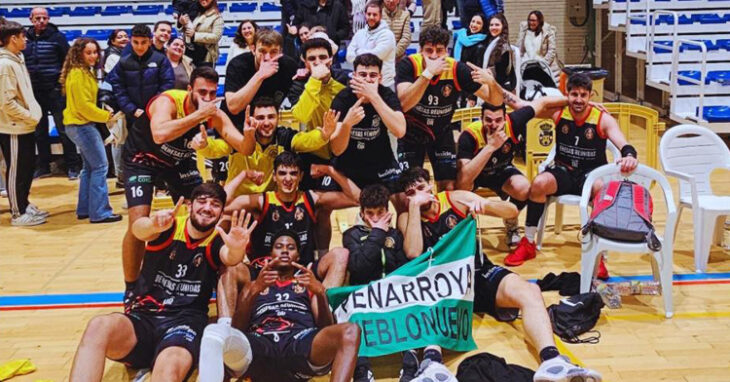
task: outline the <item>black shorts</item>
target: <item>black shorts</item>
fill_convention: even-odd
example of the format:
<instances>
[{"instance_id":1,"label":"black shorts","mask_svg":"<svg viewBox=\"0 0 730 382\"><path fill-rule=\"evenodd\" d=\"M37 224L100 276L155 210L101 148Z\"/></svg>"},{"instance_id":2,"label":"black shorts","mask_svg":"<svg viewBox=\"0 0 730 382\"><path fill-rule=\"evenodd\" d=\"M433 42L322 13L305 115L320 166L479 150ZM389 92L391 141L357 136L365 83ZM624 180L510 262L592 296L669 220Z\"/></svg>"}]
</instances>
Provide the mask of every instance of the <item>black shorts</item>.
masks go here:
<instances>
[{"instance_id":1,"label":"black shorts","mask_svg":"<svg viewBox=\"0 0 730 382\"><path fill-rule=\"evenodd\" d=\"M402 192L399 188L398 182L401 172L400 167L394 160L392 166L381 170L373 169L358 169L354 167L338 169L341 173L354 182L361 190L367 186L375 184L381 184L387 187L391 194ZM320 191L340 191L343 189L331 177L327 176L321 178L321 183Z\"/></svg>"},{"instance_id":2,"label":"black shorts","mask_svg":"<svg viewBox=\"0 0 730 382\"><path fill-rule=\"evenodd\" d=\"M337 184L331 177L327 176L315 179L311 177L310 169L312 164L321 164L330 165L330 159L325 159L310 153L300 153L297 155L301 158L303 169L302 167L303 175L300 184L300 190L309 190L330 191L329 187L331 183Z\"/></svg>"},{"instance_id":3,"label":"black shorts","mask_svg":"<svg viewBox=\"0 0 730 382\"><path fill-rule=\"evenodd\" d=\"M244 333L251 345L251 350L254 355L253 360L244 376L251 378L253 382L263 381L268 382L307 381L317 376L322 376L329 373L331 365L319 366L312 365L309 361L313 340L320 329L313 328L300 331L294 334L270 334L264 335L253 332Z\"/></svg>"},{"instance_id":4,"label":"black shorts","mask_svg":"<svg viewBox=\"0 0 730 382\"><path fill-rule=\"evenodd\" d=\"M171 316L156 316L150 313L133 311L124 315L132 322L137 342L131 352L122 359L117 360L132 368L139 369L152 367L158 354L163 350L169 347L181 347L185 349L191 354L193 361L190 371L194 369L198 363L200 344L204 329L208 322L208 318L205 313L191 310L181 312Z\"/></svg>"},{"instance_id":5,"label":"black shorts","mask_svg":"<svg viewBox=\"0 0 730 382\"><path fill-rule=\"evenodd\" d=\"M484 257L484 263L480 268L475 270L474 297L474 313L486 313L498 320L506 322L515 320L518 317L519 309L511 308L498 308L496 303L498 288L502 280L508 275L514 273L504 268L493 264L488 258Z\"/></svg>"},{"instance_id":6,"label":"black shorts","mask_svg":"<svg viewBox=\"0 0 730 382\"><path fill-rule=\"evenodd\" d=\"M557 190L554 196L567 195L581 195L584 184L590 171L583 171L571 170L565 166L554 162L548 165L545 171L551 174L555 177L557 185Z\"/></svg>"},{"instance_id":7,"label":"black shorts","mask_svg":"<svg viewBox=\"0 0 730 382\"><path fill-rule=\"evenodd\" d=\"M196 161L192 159L187 159L178 163L175 167L150 166L126 160L126 157L124 163L125 189L125 193L127 204L129 208L141 205L151 205L153 198L154 187L156 179L162 180L167 187L174 201L181 197L190 198L193 189L202 183L202 179L198 170Z\"/></svg>"},{"instance_id":8,"label":"black shorts","mask_svg":"<svg viewBox=\"0 0 730 382\"><path fill-rule=\"evenodd\" d=\"M229 164L229 156L224 156L226 157L211 160L212 166L211 174L214 181L218 183L227 181Z\"/></svg>"},{"instance_id":9,"label":"black shorts","mask_svg":"<svg viewBox=\"0 0 730 382\"><path fill-rule=\"evenodd\" d=\"M501 199L505 200L509 197L502 189L505 183L514 175L520 175L525 176L515 167L510 165L493 172L487 173L483 172L478 175L474 183L474 189L482 187L490 189L498 195Z\"/></svg>"},{"instance_id":10,"label":"black shorts","mask_svg":"<svg viewBox=\"0 0 730 382\"><path fill-rule=\"evenodd\" d=\"M452 129L445 129L436 136L434 141L424 144L419 144L401 139L398 143L398 152L400 165L403 170L414 167L423 167L426 154L428 154L429 160L433 169L434 178L436 181L449 180L455 180L457 171L456 162L456 145L454 139Z\"/></svg>"}]
</instances>

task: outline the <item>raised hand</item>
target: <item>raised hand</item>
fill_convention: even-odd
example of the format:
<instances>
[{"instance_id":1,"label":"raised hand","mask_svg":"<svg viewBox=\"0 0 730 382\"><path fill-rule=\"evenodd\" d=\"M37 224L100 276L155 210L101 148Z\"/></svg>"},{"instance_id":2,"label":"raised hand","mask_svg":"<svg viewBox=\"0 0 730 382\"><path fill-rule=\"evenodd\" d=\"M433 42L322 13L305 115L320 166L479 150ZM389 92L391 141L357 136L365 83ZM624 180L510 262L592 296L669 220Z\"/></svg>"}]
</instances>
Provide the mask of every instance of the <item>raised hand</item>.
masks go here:
<instances>
[{"instance_id":1,"label":"raised hand","mask_svg":"<svg viewBox=\"0 0 730 382\"><path fill-rule=\"evenodd\" d=\"M321 296L325 293L326 289L321 282L317 279L312 270L312 263L305 267L293 261L292 265L300 271L295 276L295 282L300 285L301 285L311 292L312 294Z\"/></svg>"},{"instance_id":2,"label":"raised hand","mask_svg":"<svg viewBox=\"0 0 730 382\"><path fill-rule=\"evenodd\" d=\"M291 25L287 23L287 25L286 23L288 33L292 35L297 35L297 33L298 31L296 26L295 25Z\"/></svg>"},{"instance_id":3,"label":"raised hand","mask_svg":"<svg viewBox=\"0 0 730 382\"><path fill-rule=\"evenodd\" d=\"M247 105L245 110L244 121L244 129L243 134L246 139L250 138L255 140L255 133L260 123L254 118L250 116L250 105Z\"/></svg>"},{"instance_id":4,"label":"raised hand","mask_svg":"<svg viewBox=\"0 0 730 382\"><path fill-rule=\"evenodd\" d=\"M323 139L328 141L334 132L336 128L341 114L339 111L335 111L331 109L327 110L324 115L323 125L321 129Z\"/></svg>"},{"instance_id":5,"label":"raised hand","mask_svg":"<svg viewBox=\"0 0 730 382\"><path fill-rule=\"evenodd\" d=\"M250 180L255 184L260 186L263 182L264 178L264 173L260 171L252 170L246 170L246 178Z\"/></svg>"},{"instance_id":6,"label":"raised hand","mask_svg":"<svg viewBox=\"0 0 730 382\"><path fill-rule=\"evenodd\" d=\"M375 219L367 218L366 219L369 224L371 228L378 228L386 232L389 230L392 216L392 212L387 212L375 221Z\"/></svg>"},{"instance_id":7,"label":"raised hand","mask_svg":"<svg viewBox=\"0 0 730 382\"><path fill-rule=\"evenodd\" d=\"M272 285L277 281L278 277L278 272L276 268L278 264L278 260L271 261L270 259L266 261L264 267L260 271L257 278L252 284L253 293L258 294L265 290L268 287Z\"/></svg>"},{"instance_id":8,"label":"raised hand","mask_svg":"<svg viewBox=\"0 0 730 382\"><path fill-rule=\"evenodd\" d=\"M309 74L309 70L306 68L299 68L295 74L292 78L292 80L302 79L306 78Z\"/></svg>"},{"instance_id":9,"label":"raised hand","mask_svg":"<svg viewBox=\"0 0 730 382\"><path fill-rule=\"evenodd\" d=\"M345 116L342 122L346 125L351 127L356 125L362 121L365 117L365 113L363 108L361 105L364 100L365 99L361 97L348 111Z\"/></svg>"},{"instance_id":10,"label":"raised hand","mask_svg":"<svg viewBox=\"0 0 730 382\"><path fill-rule=\"evenodd\" d=\"M467 62L467 65L472 69L471 76L474 81L483 85L489 85L495 82L494 76L489 68L482 68L475 65L473 63Z\"/></svg>"},{"instance_id":11,"label":"raised hand","mask_svg":"<svg viewBox=\"0 0 730 382\"><path fill-rule=\"evenodd\" d=\"M424 56L424 60L426 64L424 69L426 69L435 76L439 76L447 67L447 62L445 57L437 58L439 59L433 60L429 59Z\"/></svg>"},{"instance_id":12,"label":"raised hand","mask_svg":"<svg viewBox=\"0 0 730 382\"><path fill-rule=\"evenodd\" d=\"M487 138L487 146L492 150L490 151L495 151L499 149L506 142L508 138L503 128L500 128L488 133Z\"/></svg>"},{"instance_id":13,"label":"raised hand","mask_svg":"<svg viewBox=\"0 0 730 382\"><path fill-rule=\"evenodd\" d=\"M316 179L320 178L329 174L332 169L333 168L329 165L321 164L312 164L310 170L310 174L312 178Z\"/></svg>"},{"instance_id":14,"label":"raised hand","mask_svg":"<svg viewBox=\"0 0 730 382\"><path fill-rule=\"evenodd\" d=\"M279 68L279 64L278 60L283 56L280 54L267 61L261 61L257 74L258 73L265 79L270 77L277 73Z\"/></svg>"},{"instance_id":15,"label":"raised hand","mask_svg":"<svg viewBox=\"0 0 730 382\"><path fill-rule=\"evenodd\" d=\"M219 225L215 228L229 250L244 251L250 240L250 236L257 224L257 221L250 222L252 215L244 210L239 211L234 211L232 215L231 228L227 234Z\"/></svg>"},{"instance_id":16,"label":"raised hand","mask_svg":"<svg viewBox=\"0 0 730 382\"><path fill-rule=\"evenodd\" d=\"M376 82L371 83L362 79L357 77L353 77L350 81L349 84L352 89L354 94L360 98L364 98L371 102L379 97L378 90L378 83Z\"/></svg>"},{"instance_id":17,"label":"raised hand","mask_svg":"<svg viewBox=\"0 0 730 382\"><path fill-rule=\"evenodd\" d=\"M207 138L208 138L206 129L204 125L200 125L200 132L196 134L191 143L191 147L195 150L202 150L208 146Z\"/></svg>"},{"instance_id":18,"label":"raised hand","mask_svg":"<svg viewBox=\"0 0 730 382\"><path fill-rule=\"evenodd\" d=\"M173 209L161 210L154 213L149 217L152 219L154 230L159 233L163 232L171 228L175 221L175 218L177 213L184 202L184 198L180 197L178 200L174 208Z\"/></svg>"},{"instance_id":19,"label":"raised hand","mask_svg":"<svg viewBox=\"0 0 730 382\"><path fill-rule=\"evenodd\" d=\"M421 191L417 191L414 195L408 197L409 203L419 207L431 202L436 202L438 201L434 195L426 192Z\"/></svg>"}]
</instances>

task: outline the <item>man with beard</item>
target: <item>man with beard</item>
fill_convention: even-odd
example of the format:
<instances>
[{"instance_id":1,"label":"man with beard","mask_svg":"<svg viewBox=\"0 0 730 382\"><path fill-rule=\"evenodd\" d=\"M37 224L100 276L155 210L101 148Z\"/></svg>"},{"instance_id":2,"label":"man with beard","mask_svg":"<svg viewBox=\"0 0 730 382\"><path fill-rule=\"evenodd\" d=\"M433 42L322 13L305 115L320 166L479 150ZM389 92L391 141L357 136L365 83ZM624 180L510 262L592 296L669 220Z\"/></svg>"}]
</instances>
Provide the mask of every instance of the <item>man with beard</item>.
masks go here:
<instances>
[{"instance_id":1,"label":"man with beard","mask_svg":"<svg viewBox=\"0 0 730 382\"><path fill-rule=\"evenodd\" d=\"M567 106L553 114L556 128L556 152L555 159L547 168L532 181L527 209L525 233L517 248L505 258L505 265L518 266L536 256L536 246L534 239L539 221L544 211L547 196L569 194L580 195L585 181L590 171L607 163L606 152L606 143L609 139L621 152L622 157L616 160L624 174L633 171L638 164L637 153L633 146L629 145L617 122L613 117L594 106L589 102L592 90L592 81L586 74L576 73L570 77L567 84L568 96ZM609 274L601 258L597 277L607 279ZM603 182L599 180L593 184L592 195L602 188Z\"/></svg>"},{"instance_id":2,"label":"man with beard","mask_svg":"<svg viewBox=\"0 0 730 382\"><path fill-rule=\"evenodd\" d=\"M125 184L126 199L129 209L129 226L123 241L123 262L125 283L128 292L132 290L139 274L145 244L134 235L132 229L138 219L149 216L155 180L159 178L166 184L174 200L184 197L189 197L191 192L202 180L195 161L192 157L194 151L191 147L191 142L198 130L198 126L203 125L213 128L238 151L243 149L243 136L233 125L226 115L216 107L216 98L218 75L214 69L209 67L199 67L191 73L190 84L187 91L179 90L168 90L153 98L147 107L146 115L139 119L130 133L124 146ZM130 295L125 295L125 303L129 301Z\"/></svg>"},{"instance_id":3,"label":"man with beard","mask_svg":"<svg viewBox=\"0 0 730 382\"><path fill-rule=\"evenodd\" d=\"M587 381L600 382L601 376L595 371L579 367L568 362L567 358L560 355L554 341L551 323L539 288L506 269L495 265L481 252L481 247L477 245L474 282L474 313L487 313L499 321L514 321L521 309L526 336L539 352L541 363L535 375L535 381ZM513 204L502 201L490 201L471 192L461 190L440 192L434 196L428 171L417 167L405 170L400 180L408 201L408 211L398 217L398 227L404 235L403 249L408 258L416 258L434 245L469 214L475 214L511 218L517 217L518 211ZM441 362L440 347L430 346L424 350L424 359ZM404 356L404 374L414 372L417 362L414 354Z\"/></svg>"},{"instance_id":4,"label":"man with beard","mask_svg":"<svg viewBox=\"0 0 730 382\"><path fill-rule=\"evenodd\" d=\"M366 53L371 53L378 57L382 62L382 85L395 91L395 69L396 43L394 35L386 22L382 22L382 6L379 0L369 0L365 7L365 13L367 25L366 28L361 29L356 32L348 46L346 58L349 63L353 64L356 57Z\"/></svg>"},{"instance_id":5,"label":"man with beard","mask_svg":"<svg viewBox=\"0 0 730 382\"><path fill-rule=\"evenodd\" d=\"M346 382L352 380L360 339L360 329L355 323L335 323L327 301L325 286L317 280L311 269L300 265L299 254L300 246L298 233L288 230L277 231L273 238L270 259L257 274L254 281L246 280L233 321L233 327L221 323L208 325L202 338L199 374L201 382L220 381L224 378L224 363L235 377L245 376L256 382L288 382L305 381L331 372L330 381Z\"/></svg>"},{"instance_id":6,"label":"man with beard","mask_svg":"<svg viewBox=\"0 0 730 382\"><path fill-rule=\"evenodd\" d=\"M343 248L335 248L316 259L315 253L316 241L314 234L318 209L325 208L331 210L356 206L359 198L360 190L354 183L328 165L312 165L312 171L316 178L327 174L342 188L343 192L321 192L309 190L305 191L300 190L300 182L302 178L302 168L301 159L295 154L285 151L275 157L273 178L277 190L253 195L243 195L236 198L226 207L229 212L241 209L258 214L258 228L254 233L251 246L248 252L248 257L254 268L260 268L271 251L274 234L283 229L291 230L297 233L300 244L300 260L303 265L312 264L313 273L329 288L343 285L345 279L349 252ZM227 190L236 189L242 174L226 186Z\"/></svg>"},{"instance_id":7,"label":"man with beard","mask_svg":"<svg viewBox=\"0 0 730 382\"><path fill-rule=\"evenodd\" d=\"M137 239L147 242L144 265L135 290L135 298L123 313L113 313L94 317L89 322L78 347L70 375L70 381L100 381L103 375L105 358L116 360L134 368L152 368L151 380L181 381L189 375L197 361L202 333L208 319L208 304L217 280L217 271L224 266L235 266L241 263L252 231L256 223L249 224L251 216L243 211L233 213L231 228L228 233L216 226L222 215L226 201L225 191L218 184L204 183L192 191L189 216L175 216L184 199L179 199L174 210L159 211L151 216L137 219L132 229Z\"/></svg>"}]
</instances>

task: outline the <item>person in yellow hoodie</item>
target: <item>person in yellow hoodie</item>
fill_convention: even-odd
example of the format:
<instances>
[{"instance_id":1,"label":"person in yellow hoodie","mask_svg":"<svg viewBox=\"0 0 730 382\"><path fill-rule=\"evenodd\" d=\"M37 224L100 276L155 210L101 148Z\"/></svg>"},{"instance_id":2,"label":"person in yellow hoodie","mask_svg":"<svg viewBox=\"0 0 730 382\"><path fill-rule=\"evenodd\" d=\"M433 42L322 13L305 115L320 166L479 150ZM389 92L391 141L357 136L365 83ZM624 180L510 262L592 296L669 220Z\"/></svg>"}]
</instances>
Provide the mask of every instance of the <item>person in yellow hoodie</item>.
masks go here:
<instances>
[{"instance_id":1,"label":"person in yellow hoodie","mask_svg":"<svg viewBox=\"0 0 730 382\"><path fill-rule=\"evenodd\" d=\"M66 58L59 81L66 96L66 107L63 113L67 134L79 149L83 163L81 172L76 213L78 219L89 219L91 223L103 223L116 222L122 219L121 215L114 214L109 202L106 178L108 163L102 136L94 124L108 122L112 117L112 112L96 106L98 86L95 72L98 67L100 47L95 39L83 37L75 41Z\"/></svg>"},{"instance_id":2,"label":"person in yellow hoodie","mask_svg":"<svg viewBox=\"0 0 730 382\"><path fill-rule=\"evenodd\" d=\"M28 198L32 182L35 162L35 145L34 130L42 115L41 109L33 94L30 77L21 51L26 47L26 38L21 24L0 18L0 148L7 164L7 190L12 217L10 222L14 226L31 226L45 223L48 213L40 210L29 202Z\"/></svg>"}]
</instances>

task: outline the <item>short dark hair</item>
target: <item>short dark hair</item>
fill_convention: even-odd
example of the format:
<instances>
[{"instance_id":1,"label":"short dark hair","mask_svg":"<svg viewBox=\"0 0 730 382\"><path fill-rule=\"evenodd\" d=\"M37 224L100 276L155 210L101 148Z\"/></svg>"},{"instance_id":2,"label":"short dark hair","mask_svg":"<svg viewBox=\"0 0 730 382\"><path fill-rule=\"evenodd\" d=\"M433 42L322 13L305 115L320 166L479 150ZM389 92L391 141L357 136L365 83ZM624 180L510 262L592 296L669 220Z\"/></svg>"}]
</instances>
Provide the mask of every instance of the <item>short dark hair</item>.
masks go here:
<instances>
[{"instance_id":1,"label":"short dark hair","mask_svg":"<svg viewBox=\"0 0 730 382\"><path fill-rule=\"evenodd\" d=\"M214 82L217 84L219 80L219 76L216 70L209 66L198 66L191 72L189 84L190 84L191 88L195 82L196 78L203 78L209 81Z\"/></svg>"},{"instance_id":2,"label":"short dark hair","mask_svg":"<svg viewBox=\"0 0 730 382\"><path fill-rule=\"evenodd\" d=\"M170 21L164 20L160 20L154 24L153 31L156 31L161 24L167 24L172 30L172 24Z\"/></svg>"},{"instance_id":3,"label":"short dark hair","mask_svg":"<svg viewBox=\"0 0 730 382\"><path fill-rule=\"evenodd\" d=\"M482 103L481 114L483 116L485 110L496 111L502 110L505 115L506 113L506 106L503 102L499 105L493 105L487 102Z\"/></svg>"},{"instance_id":4,"label":"short dark hair","mask_svg":"<svg viewBox=\"0 0 730 382\"><path fill-rule=\"evenodd\" d=\"M429 25L422 28L419 37L419 46L422 47L429 43L436 45L441 44L448 47L451 38L451 34L446 30L437 25Z\"/></svg>"},{"instance_id":5,"label":"short dark hair","mask_svg":"<svg viewBox=\"0 0 730 382\"><path fill-rule=\"evenodd\" d=\"M585 73L578 72L570 75L566 87L569 92L574 88L583 88L589 91L592 91L592 81L590 77Z\"/></svg>"},{"instance_id":6,"label":"short dark hair","mask_svg":"<svg viewBox=\"0 0 730 382\"><path fill-rule=\"evenodd\" d=\"M369 0L365 5L365 6L364 10L368 10L366 9L373 7L377 7L380 11L382 15L382 8L383 6L380 0Z\"/></svg>"},{"instance_id":7,"label":"short dark hair","mask_svg":"<svg viewBox=\"0 0 730 382\"><path fill-rule=\"evenodd\" d=\"M191 201L201 196L211 197L220 201L224 206L227 200L227 196L225 191L223 187L217 183L211 182L206 182L199 185L194 188L191 194Z\"/></svg>"},{"instance_id":8,"label":"short dark hair","mask_svg":"<svg viewBox=\"0 0 730 382\"><path fill-rule=\"evenodd\" d=\"M13 36L23 33L23 26L19 23L14 21L10 21L0 17L0 46L5 46L9 41L9 39Z\"/></svg>"},{"instance_id":9,"label":"short dark hair","mask_svg":"<svg viewBox=\"0 0 730 382\"><path fill-rule=\"evenodd\" d=\"M274 170L276 171L280 166L291 167L297 167L301 172L303 169L303 164L301 158L297 155L289 151L283 151L275 158L274 163Z\"/></svg>"},{"instance_id":10,"label":"short dark hair","mask_svg":"<svg viewBox=\"0 0 730 382\"><path fill-rule=\"evenodd\" d=\"M383 207L387 209L390 195L388 188L381 184L372 184L365 187L361 192L359 201L361 209L363 210L367 208L378 208Z\"/></svg>"},{"instance_id":11,"label":"short dark hair","mask_svg":"<svg viewBox=\"0 0 730 382\"><path fill-rule=\"evenodd\" d=\"M294 239L295 244L297 249L297 252L300 252L301 245L300 240L298 235L295 231L288 229L281 229L275 233L272 239L272 247L273 249L273 244L281 237L286 236L291 238Z\"/></svg>"},{"instance_id":12,"label":"short dark hair","mask_svg":"<svg viewBox=\"0 0 730 382\"><path fill-rule=\"evenodd\" d=\"M271 107L275 108L275 109L278 114L279 109L279 105L275 102L273 98L264 96L262 96L254 99L252 103L252 112L256 110L254 109L261 108L266 108Z\"/></svg>"},{"instance_id":13,"label":"short dark hair","mask_svg":"<svg viewBox=\"0 0 730 382\"><path fill-rule=\"evenodd\" d=\"M366 66L364 67L377 66L380 72L382 70L382 60L375 55L371 53L365 53L356 57L353 63L353 70L357 70L358 66Z\"/></svg>"},{"instance_id":14,"label":"short dark hair","mask_svg":"<svg viewBox=\"0 0 730 382\"><path fill-rule=\"evenodd\" d=\"M399 186L400 190L405 190L409 187L421 180L428 182L430 182L430 175L428 171L418 166L409 168L403 172L400 176L399 181Z\"/></svg>"},{"instance_id":15,"label":"short dark hair","mask_svg":"<svg viewBox=\"0 0 730 382\"><path fill-rule=\"evenodd\" d=\"M332 49L332 45L326 40L322 38L310 38L303 43L301 50L301 57L306 60L306 52L311 49L320 48L325 48L331 58L333 54Z\"/></svg>"},{"instance_id":16,"label":"short dark hair","mask_svg":"<svg viewBox=\"0 0 730 382\"><path fill-rule=\"evenodd\" d=\"M132 29L131 32L131 37L145 37L150 38L152 33L151 32L149 28L146 24L135 24Z\"/></svg>"}]
</instances>

